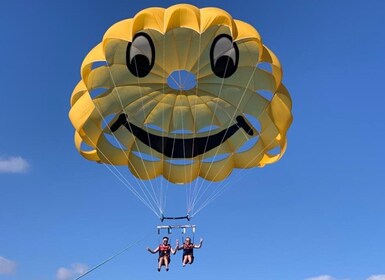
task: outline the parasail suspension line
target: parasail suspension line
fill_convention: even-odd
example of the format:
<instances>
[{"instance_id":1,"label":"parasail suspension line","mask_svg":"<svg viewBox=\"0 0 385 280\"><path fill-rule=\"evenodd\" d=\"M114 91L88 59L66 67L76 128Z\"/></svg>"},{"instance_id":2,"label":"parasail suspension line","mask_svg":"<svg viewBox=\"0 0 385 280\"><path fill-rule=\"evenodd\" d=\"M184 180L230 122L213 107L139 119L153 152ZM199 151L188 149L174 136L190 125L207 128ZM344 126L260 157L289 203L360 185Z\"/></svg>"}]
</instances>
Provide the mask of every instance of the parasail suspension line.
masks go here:
<instances>
[{"instance_id":1,"label":"parasail suspension line","mask_svg":"<svg viewBox=\"0 0 385 280\"><path fill-rule=\"evenodd\" d=\"M95 270L103 265L109 261L120 255L137 244L144 240L147 236L146 236L141 239L136 241L110 257L92 268L76 278L73 280L77 280L85 276L91 272Z\"/></svg>"}]
</instances>

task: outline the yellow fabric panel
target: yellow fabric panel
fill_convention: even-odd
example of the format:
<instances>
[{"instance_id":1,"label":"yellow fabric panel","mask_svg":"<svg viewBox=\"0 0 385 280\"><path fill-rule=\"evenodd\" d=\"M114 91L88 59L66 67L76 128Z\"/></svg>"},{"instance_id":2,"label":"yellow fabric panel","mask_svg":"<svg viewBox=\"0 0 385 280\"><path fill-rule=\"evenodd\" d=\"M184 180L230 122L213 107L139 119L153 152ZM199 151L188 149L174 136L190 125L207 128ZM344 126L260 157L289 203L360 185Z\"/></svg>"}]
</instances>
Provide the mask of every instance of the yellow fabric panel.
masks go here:
<instances>
[{"instance_id":1,"label":"yellow fabric panel","mask_svg":"<svg viewBox=\"0 0 385 280\"><path fill-rule=\"evenodd\" d=\"M248 138L243 132L239 131L228 140L221 145L209 151L208 151L201 156L200 155L200 159L208 159L219 156L219 155L228 154L235 154L236 150L241 147ZM237 142L235 141L238 140Z\"/></svg>"},{"instance_id":2,"label":"yellow fabric panel","mask_svg":"<svg viewBox=\"0 0 385 280\"><path fill-rule=\"evenodd\" d=\"M183 69L191 71L192 67L196 60L200 58L199 47L199 35L196 31L186 28L180 28L174 29L166 33L166 42L173 42L173 43L168 45L166 44L166 50L165 57L170 57L174 56L177 61L177 67L172 69ZM167 48L171 45L175 48ZM174 49L175 53L169 53Z\"/></svg>"},{"instance_id":3,"label":"yellow fabric panel","mask_svg":"<svg viewBox=\"0 0 385 280\"><path fill-rule=\"evenodd\" d=\"M103 116L121 111L124 111L125 113L129 113L133 110L132 112L136 112L141 109L142 105L148 101L152 99L156 99L161 97L161 93L156 89L149 87L136 85L134 86L120 87L116 87L112 93L106 96L101 97L93 101L100 101L100 105L98 106L103 114Z\"/></svg>"},{"instance_id":4,"label":"yellow fabric panel","mask_svg":"<svg viewBox=\"0 0 385 280\"><path fill-rule=\"evenodd\" d=\"M92 49L87 55L83 61L82 65L81 66L81 76L85 84L87 84L87 79L88 75L92 68L93 63L96 62L104 62L105 60L102 43L100 43Z\"/></svg>"},{"instance_id":5,"label":"yellow fabric panel","mask_svg":"<svg viewBox=\"0 0 385 280\"><path fill-rule=\"evenodd\" d=\"M87 88L90 92L95 89L100 88L106 88L106 89L115 87L114 86L114 80L117 80L117 78L112 79L110 73L111 68L106 66L102 66L92 70L91 70L87 76L87 82L86 84Z\"/></svg>"},{"instance_id":6,"label":"yellow fabric panel","mask_svg":"<svg viewBox=\"0 0 385 280\"><path fill-rule=\"evenodd\" d=\"M117 147L111 146L106 138L101 134L98 140L97 145L98 148L97 151L98 156L102 162L114 165L126 165L128 158L128 151L125 150L123 144L121 147Z\"/></svg>"},{"instance_id":7,"label":"yellow fabric panel","mask_svg":"<svg viewBox=\"0 0 385 280\"><path fill-rule=\"evenodd\" d=\"M215 181L213 182L221 181L228 177L234 167L234 165L233 156L229 156L228 158L212 163L203 162L201 163L200 176L204 178L209 181Z\"/></svg>"},{"instance_id":8,"label":"yellow fabric panel","mask_svg":"<svg viewBox=\"0 0 385 280\"><path fill-rule=\"evenodd\" d=\"M82 80L78 82L78 83L74 89L71 96L70 105L73 106L81 96L87 92L87 89L83 81Z\"/></svg>"},{"instance_id":9,"label":"yellow fabric panel","mask_svg":"<svg viewBox=\"0 0 385 280\"><path fill-rule=\"evenodd\" d=\"M187 130L191 132L193 131L194 125L193 115L189 106L174 106L173 114L172 119L171 126L169 130L171 131L180 130Z\"/></svg>"},{"instance_id":10,"label":"yellow fabric panel","mask_svg":"<svg viewBox=\"0 0 385 280\"><path fill-rule=\"evenodd\" d=\"M269 91L273 93L275 91L276 85L276 80L274 76L271 73L261 69L257 68L256 67L253 77L253 86L254 90L265 90Z\"/></svg>"},{"instance_id":11,"label":"yellow fabric panel","mask_svg":"<svg viewBox=\"0 0 385 280\"><path fill-rule=\"evenodd\" d=\"M193 55L192 59L196 60L194 66L191 71L196 72L198 78L204 77L208 75L212 74L210 62L209 58L210 56L210 48L215 38L219 35L226 34L231 36L231 31L228 26L213 26L209 28L203 33L199 36L200 44L200 56L197 60Z\"/></svg>"},{"instance_id":12,"label":"yellow fabric panel","mask_svg":"<svg viewBox=\"0 0 385 280\"><path fill-rule=\"evenodd\" d=\"M261 113L262 111L266 109L269 104L269 101L260 95L256 93L255 92L255 96L248 98L244 108L243 107L243 112L254 116L257 118Z\"/></svg>"},{"instance_id":13,"label":"yellow fabric panel","mask_svg":"<svg viewBox=\"0 0 385 280\"><path fill-rule=\"evenodd\" d=\"M141 179L147 180L156 178L157 177L161 174L162 174L162 163L161 161L157 162L148 161L140 158L135 155L136 154L130 153L128 161L128 166L132 174L137 177Z\"/></svg>"},{"instance_id":14,"label":"yellow fabric panel","mask_svg":"<svg viewBox=\"0 0 385 280\"><path fill-rule=\"evenodd\" d=\"M82 137L83 135L83 141L88 145L92 147L96 147L97 149L97 144L100 136L103 132L101 128L101 123L98 123L93 120L92 121L92 117L90 117L90 120L84 123L79 133Z\"/></svg>"},{"instance_id":15,"label":"yellow fabric panel","mask_svg":"<svg viewBox=\"0 0 385 280\"><path fill-rule=\"evenodd\" d=\"M280 131L281 133L285 133L288 129L289 128L292 121L291 108L291 100L284 86L281 86L278 90L280 91L273 98L271 102L271 114L275 124Z\"/></svg>"},{"instance_id":16,"label":"yellow fabric panel","mask_svg":"<svg viewBox=\"0 0 385 280\"><path fill-rule=\"evenodd\" d=\"M194 106L193 106L191 110L193 114L194 118L194 127L193 132L197 132L209 126L219 126L220 122L214 114L210 107L205 103L201 103Z\"/></svg>"},{"instance_id":17,"label":"yellow fabric panel","mask_svg":"<svg viewBox=\"0 0 385 280\"><path fill-rule=\"evenodd\" d=\"M260 114L259 119L261 124L261 128L260 137L268 149L270 146L279 134L279 131L272 120L269 115L266 111L265 111Z\"/></svg>"},{"instance_id":18,"label":"yellow fabric panel","mask_svg":"<svg viewBox=\"0 0 385 280\"><path fill-rule=\"evenodd\" d=\"M262 50L263 47L260 35L259 33L254 27L247 23L239 20L234 20L234 24L236 25L238 32L237 31L237 36L234 37L235 41L241 41L246 39L250 40L255 41L258 45L259 50Z\"/></svg>"},{"instance_id":19,"label":"yellow fabric panel","mask_svg":"<svg viewBox=\"0 0 385 280\"><path fill-rule=\"evenodd\" d=\"M262 50L263 49L258 46L257 41L249 39L242 39L244 40L236 41L239 51L242 55L239 57L238 68L246 67L250 68L254 68L258 62L259 60L259 56Z\"/></svg>"},{"instance_id":20,"label":"yellow fabric panel","mask_svg":"<svg viewBox=\"0 0 385 280\"><path fill-rule=\"evenodd\" d=\"M131 117L135 119L138 124L143 124L145 123L148 116L152 111L158 103L156 99L151 97L155 96L153 94L147 94L149 95L144 95L139 99L132 103L126 107L125 108L125 113L128 113ZM160 94L161 93L157 92L156 93L160 95Z\"/></svg>"},{"instance_id":21,"label":"yellow fabric panel","mask_svg":"<svg viewBox=\"0 0 385 280\"><path fill-rule=\"evenodd\" d=\"M118 39L109 39L106 41L104 41L104 50L107 63L110 66L115 64L126 65L126 54L128 43L129 42L124 40Z\"/></svg>"},{"instance_id":22,"label":"yellow fabric panel","mask_svg":"<svg viewBox=\"0 0 385 280\"><path fill-rule=\"evenodd\" d=\"M229 154L233 153L232 147L231 146L228 141L227 141L213 149L209 151L208 151L199 157L199 158L203 160L203 159L208 160L223 154Z\"/></svg>"},{"instance_id":23,"label":"yellow fabric panel","mask_svg":"<svg viewBox=\"0 0 385 280\"><path fill-rule=\"evenodd\" d=\"M172 6L167 9L164 14L164 21L165 25L164 33L170 30L182 27L187 27L199 32L200 28L200 10L196 7L192 5L186 4L179 4Z\"/></svg>"},{"instance_id":24,"label":"yellow fabric panel","mask_svg":"<svg viewBox=\"0 0 385 280\"><path fill-rule=\"evenodd\" d=\"M156 30L160 32L163 32L164 26L163 20L165 11L166 10L162 8L158 8L154 7L156 8L148 8L141 11L136 14L134 18L134 22L132 27L132 34L136 34L138 32L143 30L150 29Z\"/></svg>"},{"instance_id":25,"label":"yellow fabric panel","mask_svg":"<svg viewBox=\"0 0 385 280\"><path fill-rule=\"evenodd\" d=\"M188 165L179 165L173 164L167 161L165 161L163 165L163 176L168 180L173 183L178 184L184 184L192 182L195 179L199 176L199 170L201 169L199 161L193 161L192 164Z\"/></svg>"},{"instance_id":26,"label":"yellow fabric panel","mask_svg":"<svg viewBox=\"0 0 385 280\"><path fill-rule=\"evenodd\" d=\"M261 62L266 62L271 63L272 69L272 73L275 79L276 83L276 87L275 89L280 85L282 78L282 70L281 65L278 59L272 51L270 50L265 46L264 45L264 50Z\"/></svg>"},{"instance_id":27,"label":"yellow fabric panel","mask_svg":"<svg viewBox=\"0 0 385 280\"><path fill-rule=\"evenodd\" d=\"M213 26L225 26L229 28L230 32L229 34L231 34L235 39L237 36L237 29L235 24L230 14L225 11L224 10L213 7L207 7L209 8L204 8L200 10L201 17L201 21L200 32L202 33L206 33L207 29L211 28Z\"/></svg>"},{"instance_id":28,"label":"yellow fabric panel","mask_svg":"<svg viewBox=\"0 0 385 280\"><path fill-rule=\"evenodd\" d=\"M91 98L88 94L85 94L80 97L79 97L70 110L69 115L69 117L74 126L76 130L80 130L86 122L87 122L95 108L95 107Z\"/></svg>"},{"instance_id":29,"label":"yellow fabric panel","mask_svg":"<svg viewBox=\"0 0 385 280\"><path fill-rule=\"evenodd\" d=\"M162 101L157 104L153 109L151 114L147 117L144 123L147 124L152 124L160 128L163 128L166 132L170 132L170 125L174 108L173 104L168 104L166 100L166 102L162 100ZM167 95L170 97L175 97L172 95ZM167 97L163 98L167 100Z\"/></svg>"},{"instance_id":30,"label":"yellow fabric panel","mask_svg":"<svg viewBox=\"0 0 385 280\"><path fill-rule=\"evenodd\" d=\"M132 40L133 36L132 29L133 19L126 19L121 21L120 21L111 26L105 33L103 37L103 43L108 43L108 40L113 39L119 39L128 42Z\"/></svg>"},{"instance_id":31,"label":"yellow fabric panel","mask_svg":"<svg viewBox=\"0 0 385 280\"><path fill-rule=\"evenodd\" d=\"M202 56L201 52L205 49L198 46L202 44L202 40L206 40L199 33L194 30L187 28L180 28L168 31L164 36L164 38L160 39L156 45L156 49L162 50L156 58L156 65L163 67L166 77L174 71L182 69L190 71L196 71L196 65L201 57Z\"/></svg>"},{"instance_id":32,"label":"yellow fabric panel","mask_svg":"<svg viewBox=\"0 0 385 280\"><path fill-rule=\"evenodd\" d=\"M79 135L79 133L75 132L74 137L75 146L78 151L82 156L88 160L93 161L99 162L100 160L95 149L90 151L88 151L82 150L81 146L83 142L83 140L82 136Z\"/></svg>"},{"instance_id":33,"label":"yellow fabric panel","mask_svg":"<svg viewBox=\"0 0 385 280\"><path fill-rule=\"evenodd\" d=\"M226 79L220 78L211 73L207 76L201 76L200 81L200 89L206 90L217 94L221 93L229 87L231 86L235 88L236 86L242 93L247 88L254 86L253 77L255 72L254 68L248 67L240 67L237 71L237 75L233 75ZM207 90L205 86L210 86L213 88Z\"/></svg>"},{"instance_id":34,"label":"yellow fabric panel","mask_svg":"<svg viewBox=\"0 0 385 280\"><path fill-rule=\"evenodd\" d=\"M124 129L120 130L117 130L117 131L113 133L109 132L104 132L107 134L109 134L115 137L123 147L122 149L126 151L129 151L133 149L134 146L135 148L136 142L136 137L131 134L128 130L122 130ZM106 142L103 144L110 146L112 146L108 143Z\"/></svg>"},{"instance_id":35,"label":"yellow fabric panel","mask_svg":"<svg viewBox=\"0 0 385 280\"><path fill-rule=\"evenodd\" d=\"M137 140L131 144L130 149L131 151L135 151L147 156L147 157L149 156L152 160L153 161L158 161L163 159L165 157L160 153L149 147L143 143Z\"/></svg>"},{"instance_id":36,"label":"yellow fabric panel","mask_svg":"<svg viewBox=\"0 0 385 280\"><path fill-rule=\"evenodd\" d=\"M240 169L255 167L259 165L262 158L263 158L265 150L265 147L262 140L260 138L255 145L247 151L241 152L234 154L234 161L237 168L242 168Z\"/></svg>"}]
</instances>

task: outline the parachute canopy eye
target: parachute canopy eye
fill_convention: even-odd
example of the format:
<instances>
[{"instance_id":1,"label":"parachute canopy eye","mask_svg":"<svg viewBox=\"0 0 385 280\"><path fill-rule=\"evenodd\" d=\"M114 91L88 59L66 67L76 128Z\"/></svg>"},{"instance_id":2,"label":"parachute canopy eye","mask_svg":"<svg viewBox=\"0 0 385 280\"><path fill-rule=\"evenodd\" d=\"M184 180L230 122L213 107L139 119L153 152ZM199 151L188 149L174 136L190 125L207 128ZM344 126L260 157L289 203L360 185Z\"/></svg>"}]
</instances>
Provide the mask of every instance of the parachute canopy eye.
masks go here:
<instances>
[{"instance_id":1,"label":"parachute canopy eye","mask_svg":"<svg viewBox=\"0 0 385 280\"><path fill-rule=\"evenodd\" d=\"M210 54L211 67L214 74L220 78L227 78L234 74L236 70L238 65L239 55L239 51L236 43L232 39L229 35L223 34L216 37L211 47Z\"/></svg>"},{"instance_id":2,"label":"parachute canopy eye","mask_svg":"<svg viewBox=\"0 0 385 280\"><path fill-rule=\"evenodd\" d=\"M128 44L126 54L126 63L129 70L134 76L139 77L144 77L148 75L153 67L155 59L155 48L151 38L148 34L144 33L139 33L134 36L133 41Z\"/></svg>"}]
</instances>

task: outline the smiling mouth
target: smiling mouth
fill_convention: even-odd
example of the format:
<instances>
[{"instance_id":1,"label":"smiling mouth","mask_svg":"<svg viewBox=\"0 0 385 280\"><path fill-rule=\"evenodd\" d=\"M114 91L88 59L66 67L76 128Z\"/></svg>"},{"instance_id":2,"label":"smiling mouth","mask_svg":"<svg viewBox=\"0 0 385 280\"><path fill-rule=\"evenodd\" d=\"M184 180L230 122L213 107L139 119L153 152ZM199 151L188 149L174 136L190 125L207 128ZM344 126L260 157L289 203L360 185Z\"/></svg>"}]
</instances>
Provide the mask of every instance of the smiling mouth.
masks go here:
<instances>
[{"instance_id":1,"label":"smiling mouth","mask_svg":"<svg viewBox=\"0 0 385 280\"><path fill-rule=\"evenodd\" d=\"M192 158L205 153L217 147L223 143L241 128L251 137L254 133L252 127L249 126L243 116L236 116L236 123L225 129L215 134L203 137L185 138L173 138L160 136L150 133L128 121L128 116L125 114L120 114L117 120L112 125L110 129L113 133L121 126L123 126L144 144L169 158L182 159Z\"/></svg>"}]
</instances>

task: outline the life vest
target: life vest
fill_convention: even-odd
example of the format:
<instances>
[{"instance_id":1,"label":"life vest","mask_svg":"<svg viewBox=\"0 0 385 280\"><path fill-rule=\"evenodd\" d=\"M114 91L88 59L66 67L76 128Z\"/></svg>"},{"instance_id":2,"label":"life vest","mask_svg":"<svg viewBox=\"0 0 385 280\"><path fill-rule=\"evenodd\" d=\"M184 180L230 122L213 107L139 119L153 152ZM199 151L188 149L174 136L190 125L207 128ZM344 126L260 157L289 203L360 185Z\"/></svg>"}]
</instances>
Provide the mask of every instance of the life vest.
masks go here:
<instances>
[{"instance_id":1,"label":"life vest","mask_svg":"<svg viewBox=\"0 0 385 280\"><path fill-rule=\"evenodd\" d=\"M159 256L161 257L165 256L169 256L170 255L171 247L168 243L168 245L160 244L159 247Z\"/></svg>"},{"instance_id":2,"label":"life vest","mask_svg":"<svg viewBox=\"0 0 385 280\"><path fill-rule=\"evenodd\" d=\"M194 244L190 243L191 244L185 244L184 242L183 247L183 255L191 255L193 254Z\"/></svg>"}]
</instances>

